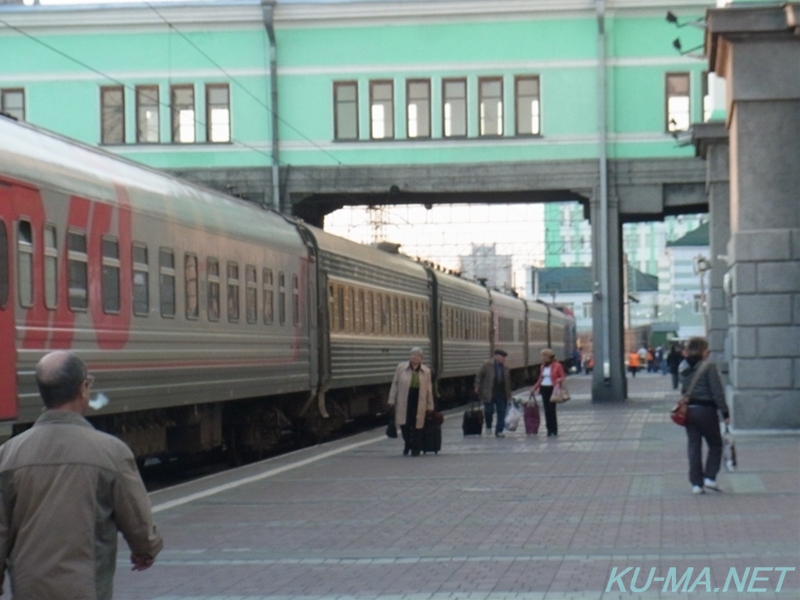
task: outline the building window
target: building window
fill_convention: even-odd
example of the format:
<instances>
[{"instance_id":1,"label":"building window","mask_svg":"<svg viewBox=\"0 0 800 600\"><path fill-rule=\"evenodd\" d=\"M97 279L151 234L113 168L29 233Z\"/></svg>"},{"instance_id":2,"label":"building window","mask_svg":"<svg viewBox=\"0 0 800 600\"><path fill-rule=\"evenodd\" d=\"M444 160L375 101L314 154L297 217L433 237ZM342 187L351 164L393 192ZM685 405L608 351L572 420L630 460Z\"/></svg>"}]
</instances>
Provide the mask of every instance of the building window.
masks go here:
<instances>
[{"instance_id":1,"label":"building window","mask_svg":"<svg viewBox=\"0 0 800 600\"><path fill-rule=\"evenodd\" d=\"M44 299L46 308L51 309L55 309L57 305L57 290L58 258L56 229L54 225L45 225L44 230Z\"/></svg>"},{"instance_id":2,"label":"building window","mask_svg":"<svg viewBox=\"0 0 800 600\"><path fill-rule=\"evenodd\" d=\"M185 302L186 318L193 320L199 318L199 297L198 274L198 261L197 256L190 254L186 254L184 267L185 289Z\"/></svg>"},{"instance_id":3,"label":"building window","mask_svg":"<svg viewBox=\"0 0 800 600\"><path fill-rule=\"evenodd\" d=\"M257 276L256 267L252 265L246 265L246 319L247 323L253 324L257 322L258 303L257 300Z\"/></svg>"},{"instance_id":4,"label":"building window","mask_svg":"<svg viewBox=\"0 0 800 600\"><path fill-rule=\"evenodd\" d=\"M540 135L540 89L538 76L521 76L515 78L516 123L516 135Z\"/></svg>"},{"instance_id":5,"label":"building window","mask_svg":"<svg viewBox=\"0 0 800 600\"><path fill-rule=\"evenodd\" d=\"M685 131L689 130L691 117L690 110L690 77L689 73L666 74L666 121L667 131L671 132L678 131Z\"/></svg>"},{"instance_id":6,"label":"building window","mask_svg":"<svg viewBox=\"0 0 800 600\"><path fill-rule=\"evenodd\" d=\"M172 142L177 143L195 143L195 122L194 89L193 85L175 85L171 87L171 104Z\"/></svg>"},{"instance_id":7,"label":"building window","mask_svg":"<svg viewBox=\"0 0 800 600\"><path fill-rule=\"evenodd\" d=\"M121 85L112 87L102 87L100 91L101 95L101 144L123 144L125 140L124 105L124 89Z\"/></svg>"},{"instance_id":8,"label":"building window","mask_svg":"<svg viewBox=\"0 0 800 600\"><path fill-rule=\"evenodd\" d=\"M209 257L207 261L208 303L207 311L209 321L219 321L220 315L220 289L219 264L217 258Z\"/></svg>"},{"instance_id":9,"label":"building window","mask_svg":"<svg viewBox=\"0 0 800 600\"><path fill-rule=\"evenodd\" d=\"M239 267L238 263L232 262L227 263L227 296L228 318L229 322L238 322L240 311L240 304L239 295L240 291L239 278Z\"/></svg>"},{"instance_id":10,"label":"building window","mask_svg":"<svg viewBox=\"0 0 800 600\"><path fill-rule=\"evenodd\" d=\"M170 318L175 316L175 266L174 253L172 249L166 249L162 248L159 252L160 295L160 300L161 316Z\"/></svg>"},{"instance_id":11,"label":"building window","mask_svg":"<svg viewBox=\"0 0 800 600\"><path fill-rule=\"evenodd\" d=\"M115 314L120 312L120 275L119 242L115 239L103 238L101 242L102 266L101 280L102 284L101 289L103 312Z\"/></svg>"},{"instance_id":12,"label":"building window","mask_svg":"<svg viewBox=\"0 0 800 600\"><path fill-rule=\"evenodd\" d=\"M25 101L23 89L4 89L0 91L0 112L4 113L14 118L18 121L25 121Z\"/></svg>"},{"instance_id":13,"label":"building window","mask_svg":"<svg viewBox=\"0 0 800 600\"><path fill-rule=\"evenodd\" d=\"M0 309L5 310L8 304L9 290L9 259L8 232L4 221L0 219Z\"/></svg>"},{"instance_id":14,"label":"building window","mask_svg":"<svg viewBox=\"0 0 800 600\"><path fill-rule=\"evenodd\" d=\"M467 135L467 90L466 79L445 79L442 83L443 113L443 137L463 137Z\"/></svg>"},{"instance_id":15,"label":"building window","mask_svg":"<svg viewBox=\"0 0 800 600\"><path fill-rule=\"evenodd\" d=\"M67 232L67 239L68 307L74 311L86 310L88 306L88 262L86 234L79 232Z\"/></svg>"},{"instance_id":16,"label":"building window","mask_svg":"<svg viewBox=\"0 0 800 600\"><path fill-rule=\"evenodd\" d=\"M583 309L582 318L587 319L592 318L593 304L592 302L587 302L583 303Z\"/></svg>"},{"instance_id":17,"label":"building window","mask_svg":"<svg viewBox=\"0 0 800 600\"><path fill-rule=\"evenodd\" d=\"M407 137L412 138L429 138L431 135L430 116L431 101L430 86L430 80L408 80L406 86Z\"/></svg>"},{"instance_id":18,"label":"building window","mask_svg":"<svg viewBox=\"0 0 800 600\"><path fill-rule=\"evenodd\" d=\"M478 83L479 91L479 105L480 115L479 130L481 136L499 136L503 135L503 86L501 78L480 78Z\"/></svg>"},{"instance_id":19,"label":"building window","mask_svg":"<svg viewBox=\"0 0 800 600\"><path fill-rule=\"evenodd\" d=\"M703 120L708 121L711 117L713 110L709 89L709 79L710 75L708 71L703 71L701 77Z\"/></svg>"},{"instance_id":20,"label":"building window","mask_svg":"<svg viewBox=\"0 0 800 600\"><path fill-rule=\"evenodd\" d=\"M206 107L207 141L214 143L225 143L230 142L231 137L230 112L230 101L229 86L226 84L210 84L206 86Z\"/></svg>"},{"instance_id":21,"label":"building window","mask_svg":"<svg viewBox=\"0 0 800 600\"><path fill-rule=\"evenodd\" d=\"M149 273L148 250L147 246L143 244L134 243L132 250L132 286L133 314L139 316L147 316L149 312Z\"/></svg>"},{"instance_id":22,"label":"building window","mask_svg":"<svg viewBox=\"0 0 800 600\"><path fill-rule=\"evenodd\" d=\"M393 81L370 81L370 135L371 139L390 139L394 138L394 124L393 85Z\"/></svg>"},{"instance_id":23,"label":"building window","mask_svg":"<svg viewBox=\"0 0 800 600\"><path fill-rule=\"evenodd\" d=\"M157 86L136 86L136 93L137 143L157 143L160 141L159 128L159 90Z\"/></svg>"},{"instance_id":24,"label":"building window","mask_svg":"<svg viewBox=\"0 0 800 600\"><path fill-rule=\"evenodd\" d=\"M338 140L358 140L358 94L356 82L334 82L334 138Z\"/></svg>"},{"instance_id":25,"label":"building window","mask_svg":"<svg viewBox=\"0 0 800 600\"><path fill-rule=\"evenodd\" d=\"M263 316L265 324L272 324L274 321L274 302L273 275L271 269L263 269L263 290L264 294L263 299Z\"/></svg>"},{"instance_id":26,"label":"building window","mask_svg":"<svg viewBox=\"0 0 800 600\"><path fill-rule=\"evenodd\" d=\"M31 223L28 221L20 220L18 227L18 268L19 290L19 302L22 307L33 307L33 274L34 256L33 233Z\"/></svg>"}]
</instances>

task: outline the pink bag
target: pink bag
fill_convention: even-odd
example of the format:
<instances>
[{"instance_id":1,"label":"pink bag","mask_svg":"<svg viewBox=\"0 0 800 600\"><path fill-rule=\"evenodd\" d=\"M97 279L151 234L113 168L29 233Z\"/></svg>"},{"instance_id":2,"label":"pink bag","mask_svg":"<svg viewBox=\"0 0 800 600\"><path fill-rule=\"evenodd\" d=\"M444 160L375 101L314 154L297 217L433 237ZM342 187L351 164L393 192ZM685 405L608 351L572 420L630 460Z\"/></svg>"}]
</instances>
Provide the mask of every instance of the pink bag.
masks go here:
<instances>
[{"instance_id":1,"label":"pink bag","mask_svg":"<svg viewBox=\"0 0 800 600\"><path fill-rule=\"evenodd\" d=\"M524 408L524 419L526 434L530 435L537 434L540 423L540 414L538 404L533 396Z\"/></svg>"}]
</instances>

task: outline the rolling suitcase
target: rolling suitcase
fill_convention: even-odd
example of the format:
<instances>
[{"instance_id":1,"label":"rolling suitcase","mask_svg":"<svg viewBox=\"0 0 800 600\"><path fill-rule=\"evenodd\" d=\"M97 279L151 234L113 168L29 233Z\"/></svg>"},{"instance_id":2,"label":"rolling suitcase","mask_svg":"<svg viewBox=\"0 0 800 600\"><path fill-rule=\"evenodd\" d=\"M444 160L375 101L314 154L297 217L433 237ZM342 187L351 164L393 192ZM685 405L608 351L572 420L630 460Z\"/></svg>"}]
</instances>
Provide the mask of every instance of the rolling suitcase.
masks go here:
<instances>
[{"instance_id":1,"label":"rolling suitcase","mask_svg":"<svg viewBox=\"0 0 800 600\"><path fill-rule=\"evenodd\" d=\"M426 454L430 452L437 454L441 449L442 434L441 425L443 420L441 413L435 413L427 417L422 432L422 441L421 448L422 452Z\"/></svg>"},{"instance_id":2,"label":"rolling suitcase","mask_svg":"<svg viewBox=\"0 0 800 600\"><path fill-rule=\"evenodd\" d=\"M482 435L483 424L484 422L482 410L474 408L474 404L464 413L462 425L462 430L464 435Z\"/></svg>"},{"instance_id":3,"label":"rolling suitcase","mask_svg":"<svg viewBox=\"0 0 800 600\"><path fill-rule=\"evenodd\" d=\"M525 407L524 414L524 419L526 434L531 435L538 434L538 429L540 425L540 414L538 404L534 398L531 398Z\"/></svg>"}]
</instances>

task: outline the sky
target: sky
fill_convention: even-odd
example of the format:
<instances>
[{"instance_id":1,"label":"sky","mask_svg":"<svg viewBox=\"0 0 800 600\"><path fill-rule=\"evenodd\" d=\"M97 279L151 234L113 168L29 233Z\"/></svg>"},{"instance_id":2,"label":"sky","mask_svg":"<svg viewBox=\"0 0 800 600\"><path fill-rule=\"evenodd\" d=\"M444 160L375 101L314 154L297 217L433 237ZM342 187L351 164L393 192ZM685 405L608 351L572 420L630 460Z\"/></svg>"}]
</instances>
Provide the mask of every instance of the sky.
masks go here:
<instances>
[{"instance_id":1,"label":"sky","mask_svg":"<svg viewBox=\"0 0 800 600\"><path fill-rule=\"evenodd\" d=\"M503 205L473 204L469 205L435 205L429 210L417 205L386 206L382 214L359 207L346 207L325 217L325 231L367 244L379 241L386 241L401 244L400 253L430 260L446 268L458 270L460 266L459 257L471 254L473 245L496 245L496 253L500 255L513 255L514 285L519 291L524 288L524 270L526 266L544 264L544 204L517 204Z\"/></svg>"}]
</instances>

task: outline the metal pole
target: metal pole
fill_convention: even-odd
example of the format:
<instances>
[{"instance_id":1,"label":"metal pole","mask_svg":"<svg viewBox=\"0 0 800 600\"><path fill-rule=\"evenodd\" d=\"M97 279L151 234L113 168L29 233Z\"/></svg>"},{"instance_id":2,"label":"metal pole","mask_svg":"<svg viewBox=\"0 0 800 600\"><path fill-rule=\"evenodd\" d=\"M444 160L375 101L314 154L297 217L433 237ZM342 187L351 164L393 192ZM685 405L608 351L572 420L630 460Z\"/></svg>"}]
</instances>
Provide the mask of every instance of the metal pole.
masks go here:
<instances>
[{"instance_id":1,"label":"metal pole","mask_svg":"<svg viewBox=\"0 0 800 600\"><path fill-rule=\"evenodd\" d=\"M602 350L603 362L602 366L604 379L609 379L611 375L610 362L610 320L609 273L608 194L607 167L607 128L606 105L606 43L604 22L605 14L605 0L596 0L596 6L598 29L597 47L598 61L598 121L599 155L600 236L600 263L599 267L602 322Z\"/></svg>"},{"instance_id":2,"label":"metal pole","mask_svg":"<svg viewBox=\"0 0 800 600\"><path fill-rule=\"evenodd\" d=\"M281 212L281 197L279 163L278 106L277 64L276 41L274 27L274 18L275 0L262 0L262 14L269 41L270 89L271 135L271 170L272 192L272 206L277 212Z\"/></svg>"}]
</instances>

